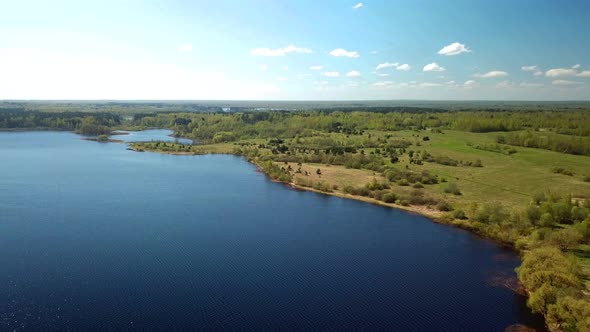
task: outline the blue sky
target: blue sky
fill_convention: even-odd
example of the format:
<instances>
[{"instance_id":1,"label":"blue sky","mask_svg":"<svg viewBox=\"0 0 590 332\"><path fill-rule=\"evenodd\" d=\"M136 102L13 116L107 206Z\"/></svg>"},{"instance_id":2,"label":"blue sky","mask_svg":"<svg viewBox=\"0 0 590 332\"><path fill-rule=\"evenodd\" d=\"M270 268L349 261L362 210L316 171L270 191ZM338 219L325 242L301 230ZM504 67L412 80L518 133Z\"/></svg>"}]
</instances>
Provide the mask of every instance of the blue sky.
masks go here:
<instances>
[{"instance_id":1,"label":"blue sky","mask_svg":"<svg viewBox=\"0 0 590 332\"><path fill-rule=\"evenodd\" d=\"M330 0L315 1L307 0L126 1L7 0L0 2L0 99L250 99L287 100L456 99L489 100L590 100L590 1L497 0L493 1L453 0L424 1L368 0L364 1Z\"/></svg>"}]
</instances>

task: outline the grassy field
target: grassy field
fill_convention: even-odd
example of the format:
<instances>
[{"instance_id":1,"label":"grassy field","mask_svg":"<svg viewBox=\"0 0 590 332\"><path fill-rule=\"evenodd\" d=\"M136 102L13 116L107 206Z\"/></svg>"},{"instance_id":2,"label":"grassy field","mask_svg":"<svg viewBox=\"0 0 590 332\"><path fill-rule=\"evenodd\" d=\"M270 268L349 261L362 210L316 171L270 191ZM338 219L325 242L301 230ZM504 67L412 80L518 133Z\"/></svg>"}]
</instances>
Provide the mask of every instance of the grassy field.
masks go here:
<instances>
[{"instance_id":1,"label":"grassy field","mask_svg":"<svg viewBox=\"0 0 590 332\"><path fill-rule=\"evenodd\" d=\"M494 201L499 202L508 207L523 207L529 203L534 193L551 191L560 194L571 193L574 198L583 200L590 198L590 182L583 182L584 175L590 174L590 157L566 154L545 150L520 147L515 148L517 152L510 155L477 149L476 145L494 144L497 133L473 133L448 130L441 133L407 131L385 132L370 132L375 139L387 135L411 141L413 144L409 149L416 151L427 151L433 155L442 155L463 161L481 160L483 167L451 166L428 162L419 165L411 163L407 154L402 155L395 167L417 171L427 170L451 182L455 182L463 194L459 196L442 193L446 183L425 186L424 190L434 197L443 198L459 208L466 209L474 203ZM320 180L342 188L347 185L362 186L376 179L383 180L382 174L362 169L348 169L342 166L314 164L302 164L302 171L308 171L310 180ZM196 154L213 153L232 153L239 143L220 143L194 146L192 151ZM573 171L573 176L557 174L551 170L555 167L561 167ZM259 144L267 141L259 139L251 139L238 142ZM336 140L345 140L344 134L329 134ZM398 187L393 190L403 191L410 189L406 187ZM314 174L319 167L322 171L321 177ZM421 140L426 135L430 137L428 141ZM291 164L292 169L297 169L297 165ZM366 149L367 154L375 149ZM295 177L304 177L296 173Z\"/></svg>"}]
</instances>

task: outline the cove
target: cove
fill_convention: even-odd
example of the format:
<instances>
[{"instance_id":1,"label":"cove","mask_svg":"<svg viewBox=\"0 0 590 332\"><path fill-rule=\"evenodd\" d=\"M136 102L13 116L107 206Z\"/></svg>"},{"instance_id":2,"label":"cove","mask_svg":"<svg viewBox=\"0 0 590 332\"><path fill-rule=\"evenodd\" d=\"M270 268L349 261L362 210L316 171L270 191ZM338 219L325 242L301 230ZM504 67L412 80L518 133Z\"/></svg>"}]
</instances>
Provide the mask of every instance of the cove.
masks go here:
<instances>
[{"instance_id":1,"label":"cove","mask_svg":"<svg viewBox=\"0 0 590 332\"><path fill-rule=\"evenodd\" d=\"M294 190L269 180L242 158L224 155L178 156L128 151L125 144L90 142L68 132L0 132L0 299L0 330L221 330L342 330L349 329L416 331L502 331L512 324L522 324L542 330L543 321L526 307L525 298L489 280L515 276L513 269L521 263L516 253L459 229L437 224L415 214L345 199ZM167 131L155 131L141 139L159 139Z\"/></svg>"}]
</instances>

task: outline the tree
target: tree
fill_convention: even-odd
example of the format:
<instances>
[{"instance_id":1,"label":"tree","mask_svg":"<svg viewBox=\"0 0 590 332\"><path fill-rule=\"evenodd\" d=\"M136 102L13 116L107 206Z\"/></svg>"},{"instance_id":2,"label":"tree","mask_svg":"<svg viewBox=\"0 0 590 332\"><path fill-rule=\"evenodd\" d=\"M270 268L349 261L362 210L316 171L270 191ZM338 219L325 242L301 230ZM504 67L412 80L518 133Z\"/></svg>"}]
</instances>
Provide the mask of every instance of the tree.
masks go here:
<instances>
[{"instance_id":1,"label":"tree","mask_svg":"<svg viewBox=\"0 0 590 332\"><path fill-rule=\"evenodd\" d=\"M541 247L532 250L525 254L523 260L522 265L516 269L518 277L524 287L528 290L530 295L527 302L529 306L535 312L542 313L546 313L549 306L557 302L558 295L569 290L575 291L581 286L580 269L574 259L563 254L559 249L552 247Z\"/></svg>"},{"instance_id":2,"label":"tree","mask_svg":"<svg viewBox=\"0 0 590 332\"><path fill-rule=\"evenodd\" d=\"M390 192L389 193L385 193L382 197L383 202L388 203L393 203L395 202L397 198L395 194Z\"/></svg>"},{"instance_id":3,"label":"tree","mask_svg":"<svg viewBox=\"0 0 590 332\"><path fill-rule=\"evenodd\" d=\"M541 213L539 207L536 205L531 205L525 210L525 214L528 221L533 224L536 225L539 221L541 217Z\"/></svg>"},{"instance_id":4,"label":"tree","mask_svg":"<svg viewBox=\"0 0 590 332\"><path fill-rule=\"evenodd\" d=\"M551 214L547 212L545 213L543 213L540 218L540 225L543 227L553 227L554 225L554 220Z\"/></svg>"},{"instance_id":5,"label":"tree","mask_svg":"<svg viewBox=\"0 0 590 332\"><path fill-rule=\"evenodd\" d=\"M559 298L555 304L549 305L546 317L547 324L563 331L590 331L590 307L587 302L581 299L577 299L571 296L564 296L566 297Z\"/></svg>"},{"instance_id":6,"label":"tree","mask_svg":"<svg viewBox=\"0 0 590 332\"><path fill-rule=\"evenodd\" d=\"M577 230L572 227L568 227L555 232L550 235L550 243L554 244L564 251L571 249L575 247L582 241L583 237Z\"/></svg>"}]
</instances>

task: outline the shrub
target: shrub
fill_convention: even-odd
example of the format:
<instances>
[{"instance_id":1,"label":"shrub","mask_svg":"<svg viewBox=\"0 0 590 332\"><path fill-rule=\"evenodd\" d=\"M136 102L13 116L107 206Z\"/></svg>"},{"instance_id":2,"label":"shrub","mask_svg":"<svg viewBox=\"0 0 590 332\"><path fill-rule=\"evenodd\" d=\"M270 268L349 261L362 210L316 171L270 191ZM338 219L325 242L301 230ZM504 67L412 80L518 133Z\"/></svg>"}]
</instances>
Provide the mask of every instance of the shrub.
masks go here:
<instances>
[{"instance_id":1,"label":"shrub","mask_svg":"<svg viewBox=\"0 0 590 332\"><path fill-rule=\"evenodd\" d=\"M227 132L221 131L217 133L216 133L213 138L213 142L216 143L228 142L236 140L236 137L233 132Z\"/></svg>"},{"instance_id":2,"label":"shrub","mask_svg":"<svg viewBox=\"0 0 590 332\"><path fill-rule=\"evenodd\" d=\"M558 247L564 251L571 249L577 246L583 239L583 235L579 233L572 227L567 227L567 228L559 230L550 234L549 242Z\"/></svg>"},{"instance_id":3,"label":"shrub","mask_svg":"<svg viewBox=\"0 0 590 332\"><path fill-rule=\"evenodd\" d=\"M479 222L493 224L499 224L508 220L510 216L502 205L496 202L491 203L487 203L479 207L475 211L474 216L474 220Z\"/></svg>"},{"instance_id":4,"label":"shrub","mask_svg":"<svg viewBox=\"0 0 590 332\"><path fill-rule=\"evenodd\" d=\"M571 214L572 220L575 222L580 222L584 220L588 217L589 213L588 209L586 208L585 208L574 206L572 209Z\"/></svg>"},{"instance_id":5,"label":"shrub","mask_svg":"<svg viewBox=\"0 0 590 332\"><path fill-rule=\"evenodd\" d=\"M551 227L554 225L554 221L552 216L550 213L546 212L547 213L543 213L540 218L540 225L544 227Z\"/></svg>"},{"instance_id":6,"label":"shrub","mask_svg":"<svg viewBox=\"0 0 590 332\"><path fill-rule=\"evenodd\" d=\"M394 193L390 192L383 194L381 198L383 202L388 203L393 203L396 201L397 197Z\"/></svg>"},{"instance_id":7,"label":"shrub","mask_svg":"<svg viewBox=\"0 0 590 332\"><path fill-rule=\"evenodd\" d=\"M448 202L444 201L439 201L436 206L437 210L442 211L452 211L453 209L451 205Z\"/></svg>"},{"instance_id":8,"label":"shrub","mask_svg":"<svg viewBox=\"0 0 590 332\"><path fill-rule=\"evenodd\" d=\"M462 220L467 219L465 212L462 210L458 209L453 211L453 217L457 219L461 219Z\"/></svg>"},{"instance_id":9,"label":"shrub","mask_svg":"<svg viewBox=\"0 0 590 332\"><path fill-rule=\"evenodd\" d=\"M569 176L573 176L574 174L572 170L571 169L567 169L563 167L554 167L553 169L552 167L552 172L557 174L561 174Z\"/></svg>"},{"instance_id":10,"label":"shrub","mask_svg":"<svg viewBox=\"0 0 590 332\"><path fill-rule=\"evenodd\" d=\"M456 183L452 182L453 183L448 183L443 190L444 190L445 193L450 193L456 195L460 195L462 194Z\"/></svg>"},{"instance_id":11,"label":"shrub","mask_svg":"<svg viewBox=\"0 0 590 332\"><path fill-rule=\"evenodd\" d=\"M401 186L408 186L409 184L407 180L406 179L402 179L398 181L398 185Z\"/></svg>"},{"instance_id":12,"label":"shrub","mask_svg":"<svg viewBox=\"0 0 590 332\"><path fill-rule=\"evenodd\" d=\"M537 224L541 217L541 212L539 207L535 205L531 205L525 210L525 214L528 221L533 224Z\"/></svg>"},{"instance_id":13,"label":"shrub","mask_svg":"<svg viewBox=\"0 0 590 332\"><path fill-rule=\"evenodd\" d=\"M321 181L319 181L313 184L313 186L314 189L324 192L332 192L332 190L329 184L326 183Z\"/></svg>"}]
</instances>

